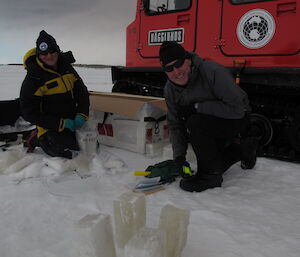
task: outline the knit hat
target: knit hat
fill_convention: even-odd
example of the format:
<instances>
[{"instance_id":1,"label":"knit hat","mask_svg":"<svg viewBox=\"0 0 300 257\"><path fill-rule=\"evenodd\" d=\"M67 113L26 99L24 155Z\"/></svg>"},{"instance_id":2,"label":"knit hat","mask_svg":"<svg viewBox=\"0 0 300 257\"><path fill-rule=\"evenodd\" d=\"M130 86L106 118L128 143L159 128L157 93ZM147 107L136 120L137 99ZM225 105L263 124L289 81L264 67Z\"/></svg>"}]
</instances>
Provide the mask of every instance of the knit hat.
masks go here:
<instances>
[{"instance_id":1,"label":"knit hat","mask_svg":"<svg viewBox=\"0 0 300 257\"><path fill-rule=\"evenodd\" d=\"M56 41L53 37L43 30L40 33L38 38L36 42L36 51L37 55L49 53L60 52L60 49L56 42Z\"/></svg>"},{"instance_id":2,"label":"knit hat","mask_svg":"<svg viewBox=\"0 0 300 257\"><path fill-rule=\"evenodd\" d=\"M164 41L161 46L160 49L159 53L160 61L161 65L164 66L169 63L175 60L181 59L186 57L187 56L187 52L185 50L181 45L174 41Z\"/></svg>"}]
</instances>

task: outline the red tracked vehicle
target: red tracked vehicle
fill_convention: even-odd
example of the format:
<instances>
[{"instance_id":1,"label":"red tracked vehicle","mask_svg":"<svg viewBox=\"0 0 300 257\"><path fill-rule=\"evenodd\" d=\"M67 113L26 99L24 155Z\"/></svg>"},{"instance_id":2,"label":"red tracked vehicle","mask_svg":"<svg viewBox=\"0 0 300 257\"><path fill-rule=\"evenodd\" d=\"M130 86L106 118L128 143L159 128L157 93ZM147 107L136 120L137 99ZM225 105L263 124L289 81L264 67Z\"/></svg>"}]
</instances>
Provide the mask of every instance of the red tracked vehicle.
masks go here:
<instances>
[{"instance_id":1,"label":"red tracked vehicle","mask_svg":"<svg viewBox=\"0 0 300 257\"><path fill-rule=\"evenodd\" d=\"M112 67L113 91L154 96L163 96L163 88L166 78L159 65L158 51L162 42L166 40L176 41L183 45L187 50L195 52L203 58L213 60L227 67L231 71L237 82L249 95L253 111L249 133L259 136L261 148L259 155L300 162L300 35L298 27L300 23L300 0L137 0L136 19L127 28L126 67Z\"/></svg>"}]
</instances>

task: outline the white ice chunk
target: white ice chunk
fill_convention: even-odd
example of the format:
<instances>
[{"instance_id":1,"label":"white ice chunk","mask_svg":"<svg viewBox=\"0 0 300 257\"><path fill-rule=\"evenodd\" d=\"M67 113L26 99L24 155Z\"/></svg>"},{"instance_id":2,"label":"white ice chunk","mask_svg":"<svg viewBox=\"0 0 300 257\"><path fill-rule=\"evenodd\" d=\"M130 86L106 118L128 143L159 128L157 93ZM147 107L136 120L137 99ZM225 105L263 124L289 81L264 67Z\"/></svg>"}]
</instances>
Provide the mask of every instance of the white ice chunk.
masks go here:
<instances>
[{"instance_id":1,"label":"white ice chunk","mask_svg":"<svg viewBox=\"0 0 300 257\"><path fill-rule=\"evenodd\" d=\"M2 152L0 156L0 173L5 171L8 167L18 161L24 157L24 153L20 151L16 150L7 150L9 151Z\"/></svg>"},{"instance_id":2,"label":"white ice chunk","mask_svg":"<svg viewBox=\"0 0 300 257\"><path fill-rule=\"evenodd\" d=\"M41 172L44 165L44 163L40 161L36 161L32 163L30 163L30 164L20 171L16 173L13 173L12 176L17 183L19 183L26 179L30 178L39 177L41 176Z\"/></svg>"},{"instance_id":3,"label":"white ice chunk","mask_svg":"<svg viewBox=\"0 0 300 257\"><path fill-rule=\"evenodd\" d=\"M76 137L80 148L80 152L84 155L89 158L93 158L97 153L97 146L98 142L97 141L98 137L97 124L98 122L94 120L90 119L85 124L81 129L77 130L76 131Z\"/></svg>"},{"instance_id":4,"label":"white ice chunk","mask_svg":"<svg viewBox=\"0 0 300 257\"><path fill-rule=\"evenodd\" d=\"M108 151L101 151L100 155L99 156L100 159L104 168L109 172L113 174L115 174L119 172L122 172L127 171L127 168L123 160L122 160L117 156L116 156L112 153Z\"/></svg>"},{"instance_id":5,"label":"white ice chunk","mask_svg":"<svg viewBox=\"0 0 300 257\"><path fill-rule=\"evenodd\" d=\"M17 172L34 162L35 159L34 156L30 155L26 156L25 157L18 160L12 164L6 169L5 169L3 173L6 174L16 173Z\"/></svg>"},{"instance_id":6,"label":"white ice chunk","mask_svg":"<svg viewBox=\"0 0 300 257\"><path fill-rule=\"evenodd\" d=\"M166 240L166 247L165 249L166 253L165 257L180 257L182 251L186 245L189 219L190 214L188 210L178 208L171 205L167 205L162 208L160 216L159 228L165 232Z\"/></svg>"},{"instance_id":7,"label":"white ice chunk","mask_svg":"<svg viewBox=\"0 0 300 257\"><path fill-rule=\"evenodd\" d=\"M90 164L90 170L91 170L96 173L99 177L104 175L106 172L105 168L103 166L101 159L100 160L99 156L95 156L92 160Z\"/></svg>"},{"instance_id":8,"label":"white ice chunk","mask_svg":"<svg viewBox=\"0 0 300 257\"><path fill-rule=\"evenodd\" d=\"M96 174L92 173L86 176L78 173L73 172L75 173L67 173L64 175L55 176L54 178L52 177L46 180L46 184L49 193L55 196L64 197L78 197L78 195L83 195L91 192L97 188L98 186L98 180Z\"/></svg>"},{"instance_id":9,"label":"white ice chunk","mask_svg":"<svg viewBox=\"0 0 300 257\"><path fill-rule=\"evenodd\" d=\"M128 170L127 169L124 162L120 159L112 155L111 154L110 158L103 162L103 165L105 169L106 169L113 174L115 174L119 172L123 172Z\"/></svg>"},{"instance_id":10,"label":"white ice chunk","mask_svg":"<svg viewBox=\"0 0 300 257\"><path fill-rule=\"evenodd\" d=\"M71 160L59 157L46 157L48 158L43 158L44 163L51 168L59 172L60 173L62 173L70 169L71 161Z\"/></svg>"},{"instance_id":11,"label":"white ice chunk","mask_svg":"<svg viewBox=\"0 0 300 257\"><path fill-rule=\"evenodd\" d=\"M114 212L115 228L117 245L121 248L123 248L129 239L136 233L138 229L144 226L146 222L146 212L145 199L145 195L141 193L127 192L118 197L118 199L114 200Z\"/></svg>"},{"instance_id":12,"label":"white ice chunk","mask_svg":"<svg viewBox=\"0 0 300 257\"><path fill-rule=\"evenodd\" d=\"M86 174L90 173L90 166L91 160L84 155L82 154L80 154L71 160L70 170L77 171L78 173L83 175Z\"/></svg>"},{"instance_id":13,"label":"white ice chunk","mask_svg":"<svg viewBox=\"0 0 300 257\"><path fill-rule=\"evenodd\" d=\"M116 257L116 250L115 248L113 234L111 220L110 216L106 214L97 214L93 215L86 215L78 222L80 239L80 244L85 244L86 254L86 256L104 257ZM82 252L82 257L85 254Z\"/></svg>"},{"instance_id":14,"label":"white ice chunk","mask_svg":"<svg viewBox=\"0 0 300 257\"><path fill-rule=\"evenodd\" d=\"M164 249L165 239L164 234L161 230L152 228L142 227L144 228L139 229L137 233L131 238L125 246L124 253L124 257L164 257Z\"/></svg>"}]
</instances>

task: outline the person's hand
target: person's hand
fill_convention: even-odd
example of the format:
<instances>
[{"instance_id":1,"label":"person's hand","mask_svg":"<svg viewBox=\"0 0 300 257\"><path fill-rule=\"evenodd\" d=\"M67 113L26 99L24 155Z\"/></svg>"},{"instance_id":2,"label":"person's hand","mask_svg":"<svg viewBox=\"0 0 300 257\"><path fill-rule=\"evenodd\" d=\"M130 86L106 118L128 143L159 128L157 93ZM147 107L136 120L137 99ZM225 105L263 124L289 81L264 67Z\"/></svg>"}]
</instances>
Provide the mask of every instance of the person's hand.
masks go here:
<instances>
[{"instance_id":1,"label":"person's hand","mask_svg":"<svg viewBox=\"0 0 300 257\"><path fill-rule=\"evenodd\" d=\"M173 162L173 171L174 173L178 173L181 177L185 178L190 176L194 174L193 173L190 167L190 165L186 160L184 156L179 156L178 158L177 156Z\"/></svg>"},{"instance_id":2,"label":"person's hand","mask_svg":"<svg viewBox=\"0 0 300 257\"><path fill-rule=\"evenodd\" d=\"M148 173L146 176L148 178L160 177L160 182L165 183L170 183L174 181L177 176L178 178L178 173L176 174L173 173L173 160L166 160L153 165L151 165L147 167L145 171Z\"/></svg>"},{"instance_id":3,"label":"person's hand","mask_svg":"<svg viewBox=\"0 0 300 257\"><path fill-rule=\"evenodd\" d=\"M68 129L74 132L75 130L75 124L74 120L70 119L64 119L64 129Z\"/></svg>"},{"instance_id":4,"label":"person's hand","mask_svg":"<svg viewBox=\"0 0 300 257\"><path fill-rule=\"evenodd\" d=\"M86 120L80 115L76 115L74 122L75 122L75 129L79 129L80 128L85 124Z\"/></svg>"}]
</instances>

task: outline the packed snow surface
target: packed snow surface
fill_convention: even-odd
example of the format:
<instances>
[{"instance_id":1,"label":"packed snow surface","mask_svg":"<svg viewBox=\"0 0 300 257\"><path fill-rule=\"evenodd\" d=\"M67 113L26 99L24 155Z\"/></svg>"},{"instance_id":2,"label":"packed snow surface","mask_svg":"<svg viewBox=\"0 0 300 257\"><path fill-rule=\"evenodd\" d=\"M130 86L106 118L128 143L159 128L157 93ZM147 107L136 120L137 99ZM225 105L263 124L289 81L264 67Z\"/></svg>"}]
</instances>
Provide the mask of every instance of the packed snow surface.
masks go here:
<instances>
[{"instance_id":1,"label":"packed snow surface","mask_svg":"<svg viewBox=\"0 0 300 257\"><path fill-rule=\"evenodd\" d=\"M143 155L112 147L101 145L98 154L89 159L81 155L71 161L58 158L51 158L38 149L32 154L27 154L21 145L14 145L0 155L0 257L57 257L92 256L93 248L78 232L78 223L84 216L102 213L113 216L113 201L126 192L141 178L133 175L133 171L142 171L149 165L171 158L169 145L166 146L161 156L151 158ZM300 165L263 158L258 158L255 168L248 171L242 170L237 162L225 173L222 187L199 193L190 193L182 191L179 187L179 178L173 183L165 186L165 190L146 196L147 227L158 228L161 209L168 204L191 211L188 229L187 243L182 253L182 257L298 257L300 252ZM21 66L10 66L2 65L0 69L0 100L7 100L17 98L25 72ZM109 69L76 68L90 91L110 91L112 86ZM117 248L117 257L124 257L124 251ZM193 158L191 159L192 166L196 166Z\"/></svg>"}]
</instances>

